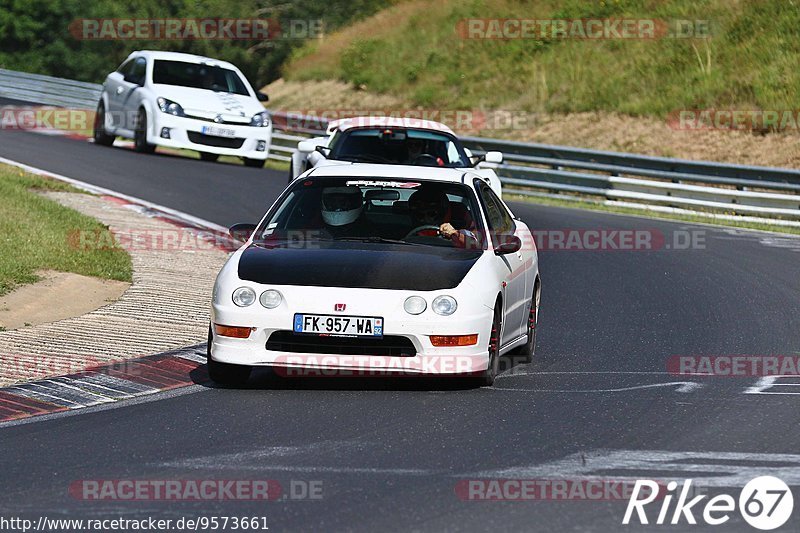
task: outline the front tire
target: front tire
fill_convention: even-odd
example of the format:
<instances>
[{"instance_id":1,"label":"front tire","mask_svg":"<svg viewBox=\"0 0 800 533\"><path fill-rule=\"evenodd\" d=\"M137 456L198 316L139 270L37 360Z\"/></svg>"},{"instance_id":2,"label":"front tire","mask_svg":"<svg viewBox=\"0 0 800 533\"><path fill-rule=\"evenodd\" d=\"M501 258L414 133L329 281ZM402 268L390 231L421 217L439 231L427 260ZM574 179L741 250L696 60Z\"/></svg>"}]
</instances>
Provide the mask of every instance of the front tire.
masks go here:
<instances>
[{"instance_id":1,"label":"front tire","mask_svg":"<svg viewBox=\"0 0 800 533\"><path fill-rule=\"evenodd\" d=\"M536 338L538 319L538 312L540 304L541 290L540 285L537 281L531 301L531 307L528 319L528 332L527 330L528 339L527 343L514 350L512 354L522 356L524 363L530 363L535 353Z\"/></svg>"},{"instance_id":2,"label":"front tire","mask_svg":"<svg viewBox=\"0 0 800 533\"><path fill-rule=\"evenodd\" d=\"M211 327L209 327L207 349L207 366L210 379L216 383L228 386L243 386L247 381L252 371L252 367L243 365L237 365L219 362L213 360L211 354L211 348L213 337Z\"/></svg>"},{"instance_id":3,"label":"front tire","mask_svg":"<svg viewBox=\"0 0 800 533\"><path fill-rule=\"evenodd\" d=\"M248 167L257 168L263 168L266 160L259 159L243 158L244 165Z\"/></svg>"},{"instance_id":4,"label":"front tire","mask_svg":"<svg viewBox=\"0 0 800 533\"><path fill-rule=\"evenodd\" d=\"M502 306L499 300L495 307L493 317L492 327L490 331L489 346L489 361L486 369L479 379L481 386L492 386L499 371L500 355L500 343L502 328Z\"/></svg>"},{"instance_id":5,"label":"front tire","mask_svg":"<svg viewBox=\"0 0 800 533\"><path fill-rule=\"evenodd\" d=\"M105 126L106 116L104 104L101 99L97 107L94 121L93 134L93 139L95 144L103 146L111 146L115 139L115 137L106 133Z\"/></svg>"},{"instance_id":6,"label":"front tire","mask_svg":"<svg viewBox=\"0 0 800 533\"><path fill-rule=\"evenodd\" d=\"M140 109L137 118L136 126L134 134L134 151L141 153L153 153L155 150L155 145L151 144L147 142L147 116L144 109Z\"/></svg>"}]
</instances>

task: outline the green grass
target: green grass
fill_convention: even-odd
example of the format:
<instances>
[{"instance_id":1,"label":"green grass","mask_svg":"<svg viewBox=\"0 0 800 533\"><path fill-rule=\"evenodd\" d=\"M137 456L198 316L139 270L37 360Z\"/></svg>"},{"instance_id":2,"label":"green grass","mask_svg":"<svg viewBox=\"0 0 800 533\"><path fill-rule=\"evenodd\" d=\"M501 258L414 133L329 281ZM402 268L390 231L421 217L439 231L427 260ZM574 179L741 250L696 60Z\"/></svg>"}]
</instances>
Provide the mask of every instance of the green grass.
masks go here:
<instances>
[{"instance_id":1,"label":"green grass","mask_svg":"<svg viewBox=\"0 0 800 533\"><path fill-rule=\"evenodd\" d=\"M313 42L296 51L282 71L288 80L340 79L371 92L391 94L421 107L452 109L501 109L528 112L568 112L603 111L665 118L674 110L717 108L795 110L800 96L800 39L796 38L800 22L800 8L785 0L672 0L661 2L649 0L543 0L531 3L506 0L434 0L401 3L329 37L322 43ZM601 18L628 18L710 20L712 37L623 40L528 39L506 40L462 39L455 30L458 22L470 18L580 19Z\"/></svg>"},{"instance_id":2,"label":"green grass","mask_svg":"<svg viewBox=\"0 0 800 533\"><path fill-rule=\"evenodd\" d=\"M648 218L686 222L755 230L796 235L800 235L800 228L796 227L784 226L740 220L724 220L690 214L664 213L641 209L608 205L588 200L582 200L577 196L575 200L544 197L537 197L507 193L502 196L507 201L527 202L536 204L626 215Z\"/></svg>"},{"instance_id":3,"label":"green grass","mask_svg":"<svg viewBox=\"0 0 800 533\"><path fill-rule=\"evenodd\" d=\"M132 267L129 255L122 248L83 249L75 243L77 232L86 231L98 242L112 242L108 239L103 239L102 234L110 230L92 218L65 207L40 195L35 191L54 191L77 192L74 188L60 182L34 176L12 167L0 166L0 296L21 285L36 282L38 270L53 270L122 281L132 281Z\"/></svg>"}]
</instances>

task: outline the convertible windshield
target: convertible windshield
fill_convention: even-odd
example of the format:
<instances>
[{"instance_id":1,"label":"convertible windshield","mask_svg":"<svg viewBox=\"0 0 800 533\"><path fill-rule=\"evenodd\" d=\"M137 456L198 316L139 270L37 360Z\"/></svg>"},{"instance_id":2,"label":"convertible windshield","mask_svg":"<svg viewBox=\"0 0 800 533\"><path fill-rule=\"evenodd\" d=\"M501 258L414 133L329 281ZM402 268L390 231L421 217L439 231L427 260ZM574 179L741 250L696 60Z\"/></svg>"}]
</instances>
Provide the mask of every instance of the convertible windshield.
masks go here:
<instances>
[{"instance_id":1,"label":"convertible windshield","mask_svg":"<svg viewBox=\"0 0 800 533\"><path fill-rule=\"evenodd\" d=\"M249 94L243 80L235 71L217 66L185 62L162 60L155 60L153 70L153 84L160 84L209 90L217 92L227 92L245 96Z\"/></svg>"},{"instance_id":2,"label":"convertible windshield","mask_svg":"<svg viewBox=\"0 0 800 533\"><path fill-rule=\"evenodd\" d=\"M328 241L348 241L465 248L476 248L481 227L480 218L472 191L464 184L382 178L323 178L299 180L270 212L255 234L256 243L278 245L289 242Z\"/></svg>"},{"instance_id":3,"label":"convertible windshield","mask_svg":"<svg viewBox=\"0 0 800 533\"><path fill-rule=\"evenodd\" d=\"M466 167L471 166L465 153L456 139L448 134L423 130L395 128L359 128L342 132L335 137L331 146L331 159L340 160L425 166L458 167Z\"/></svg>"}]
</instances>

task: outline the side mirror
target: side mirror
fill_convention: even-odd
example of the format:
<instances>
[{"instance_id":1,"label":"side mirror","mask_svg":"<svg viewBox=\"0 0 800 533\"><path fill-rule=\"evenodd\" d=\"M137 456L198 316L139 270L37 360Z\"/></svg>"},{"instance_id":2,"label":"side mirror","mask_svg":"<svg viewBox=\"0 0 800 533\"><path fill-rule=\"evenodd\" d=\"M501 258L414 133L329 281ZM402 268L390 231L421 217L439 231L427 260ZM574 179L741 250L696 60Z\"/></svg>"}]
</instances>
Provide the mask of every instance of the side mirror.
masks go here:
<instances>
[{"instance_id":1,"label":"side mirror","mask_svg":"<svg viewBox=\"0 0 800 533\"><path fill-rule=\"evenodd\" d=\"M504 157L502 152L498 151L490 151L485 153L484 160L485 162L499 164L503 162Z\"/></svg>"},{"instance_id":2,"label":"side mirror","mask_svg":"<svg viewBox=\"0 0 800 533\"><path fill-rule=\"evenodd\" d=\"M256 229L256 224L240 223L234 225L229 228L229 233L231 237L235 240L243 243L247 241Z\"/></svg>"},{"instance_id":3,"label":"side mirror","mask_svg":"<svg viewBox=\"0 0 800 533\"><path fill-rule=\"evenodd\" d=\"M316 141L305 140L298 143L298 151L302 153L310 153L315 151L318 147Z\"/></svg>"},{"instance_id":4,"label":"side mirror","mask_svg":"<svg viewBox=\"0 0 800 533\"><path fill-rule=\"evenodd\" d=\"M267 102L270 100L269 99L268 95L262 92L259 91L255 93L258 100L258 101L263 102Z\"/></svg>"},{"instance_id":5,"label":"side mirror","mask_svg":"<svg viewBox=\"0 0 800 533\"><path fill-rule=\"evenodd\" d=\"M496 255L504 255L518 252L522 247L522 242L520 238L514 235L501 235L499 239L500 243L494 250Z\"/></svg>"}]
</instances>

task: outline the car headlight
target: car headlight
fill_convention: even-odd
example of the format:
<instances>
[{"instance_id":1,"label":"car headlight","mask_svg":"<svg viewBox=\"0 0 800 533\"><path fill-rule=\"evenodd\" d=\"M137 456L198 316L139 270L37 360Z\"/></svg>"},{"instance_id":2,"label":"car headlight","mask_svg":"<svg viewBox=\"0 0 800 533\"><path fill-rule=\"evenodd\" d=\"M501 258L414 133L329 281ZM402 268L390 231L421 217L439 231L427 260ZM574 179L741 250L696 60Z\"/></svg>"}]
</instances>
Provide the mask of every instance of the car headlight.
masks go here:
<instances>
[{"instance_id":1,"label":"car headlight","mask_svg":"<svg viewBox=\"0 0 800 533\"><path fill-rule=\"evenodd\" d=\"M404 305L404 310L408 313L414 315L418 315L425 311L427 304L425 300L421 297L417 296L410 296L405 300Z\"/></svg>"},{"instance_id":2,"label":"car headlight","mask_svg":"<svg viewBox=\"0 0 800 533\"><path fill-rule=\"evenodd\" d=\"M240 287L233 292L232 299L235 304L240 307L246 307L252 305L256 300L256 294L251 288L247 287Z\"/></svg>"},{"instance_id":3,"label":"car headlight","mask_svg":"<svg viewBox=\"0 0 800 533\"><path fill-rule=\"evenodd\" d=\"M162 97L158 97L157 102L160 110L165 113L171 114L175 116L185 116L184 112L181 106L177 103Z\"/></svg>"},{"instance_id":4,"label":"car headlight","mask_svg":"<svg viewBox=\"0 0 800 533\"><path fill-rule=\"evenodd\" d=\"M261 305L268 309L273 309L277 307L281 304L282 300L282 296L279 291L270 289L262 293L259 299Z\"/></svg>"},{"instance_id":5,"label":"car headlight","mask_svg":"<svg viewBox=\"0 0 800 533\"><path fill-rule=\"evenodd\" d=\"M270 114L266 111L258 113L251 118L250 126L257 127L268 127L270 124Z\"/></svg>"},{"instance_id":6,"label":"car headlight","mask_svg":"<svg viewBox=\"0 0 800 533\"><path fill-rule=\"evenodd\" d=\"M440 315L447 316L451 315L457 310L457 302L453 297L446 295L435 297L432 303L432 308L434 312Z\"/></svg>"}]
</instances>

